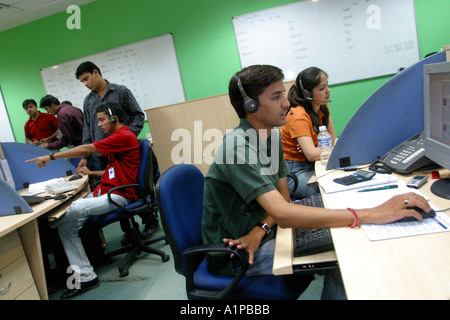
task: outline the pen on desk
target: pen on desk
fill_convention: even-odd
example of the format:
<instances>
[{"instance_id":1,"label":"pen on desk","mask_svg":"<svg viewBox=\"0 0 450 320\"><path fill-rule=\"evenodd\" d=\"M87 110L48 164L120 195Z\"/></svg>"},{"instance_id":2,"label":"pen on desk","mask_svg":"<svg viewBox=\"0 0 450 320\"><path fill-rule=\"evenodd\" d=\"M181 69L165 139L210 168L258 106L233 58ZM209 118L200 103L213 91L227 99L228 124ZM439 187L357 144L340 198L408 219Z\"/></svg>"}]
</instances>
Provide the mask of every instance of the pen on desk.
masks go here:
<instances>
[{"instance_id":1,"label":"pen on desk","mask_svg":"<svg viewBox=\"0 0 450 320\"><path fill-rule=\"evenodd\" d=\"M366 189L358 190L358 192L367 192L381 190L391 189L398 188L398 185L388 185L386 186L375 188Z\"/></svg>"}]
</instances>

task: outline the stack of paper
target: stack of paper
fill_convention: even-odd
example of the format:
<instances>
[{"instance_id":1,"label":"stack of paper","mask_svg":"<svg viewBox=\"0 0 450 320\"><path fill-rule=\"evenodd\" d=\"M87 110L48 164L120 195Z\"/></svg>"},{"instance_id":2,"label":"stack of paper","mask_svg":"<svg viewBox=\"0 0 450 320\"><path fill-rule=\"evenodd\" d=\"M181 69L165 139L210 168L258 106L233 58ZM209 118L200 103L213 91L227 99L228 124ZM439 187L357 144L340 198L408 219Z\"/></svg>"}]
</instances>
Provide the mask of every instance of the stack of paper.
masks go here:
<instances>
[{"instance_id":1,"label":"stack of paper","mask_svg":"<svg viewBox=\"0 0 450 320\"><path fill-rule=\"evenodd\" d=\"M335 182L332 180L336 177L331 176L327 176L319 177L318 181L320 185L327 194L330 193L345 191L364 188L386 184L391 183L395 183L399 180L395 176L387 174L381 174L377 173L371 180L366 181L357 183L350 185L343 185Z\"/></svg>"},{"instance_id":2,"label":"stack of paper","mask_svg":"<svg viewBox=\"0 0 450 320\"><path fill-rule=\"evenodd\" d=\"M415 192L423 197L424 195L416 189L413 189L406 187L406 183L402 181L397 181L395 184L399 187L398 188L381 190L366 192L358 192L366 188L361 188L349 190L342 192L327 193L325 197L326 199L327 207L335 209L346 208L351 207L355 209L367 208L371 208L379 205L396 195L411 192Z\"/></svg>"}]
</instances>

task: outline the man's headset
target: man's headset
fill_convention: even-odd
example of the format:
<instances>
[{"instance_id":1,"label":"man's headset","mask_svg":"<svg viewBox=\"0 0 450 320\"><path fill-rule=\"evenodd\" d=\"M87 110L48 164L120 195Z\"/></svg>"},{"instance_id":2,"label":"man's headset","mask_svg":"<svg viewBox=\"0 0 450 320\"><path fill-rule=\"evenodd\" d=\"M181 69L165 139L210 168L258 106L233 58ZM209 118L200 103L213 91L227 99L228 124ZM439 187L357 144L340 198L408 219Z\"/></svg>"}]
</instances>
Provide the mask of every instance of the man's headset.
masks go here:
<instances>
[{"instance_id":1,"label":"man's headset","mask_svg":"<svg viewBox=\"0 0 450 320\"><path fill-rule=\"evenodd\" d=\"M109 123L115 123L117 119L116 118L112 113L109 107L108 106L109 119Z\"/></svg>"},{"instance_id":2,"label":"man's headset","mask_svg":"<svg viewBox=\"0 0 450 320\"><path fill-rule=\"evenodd\" d=\"M238 78L237 83L239 90L244 100L243 109L248 113L254 113L258 111L259 105L258 101L248 97L244 89L243 88L240 78Z\"/></svg>"}]
</instances>

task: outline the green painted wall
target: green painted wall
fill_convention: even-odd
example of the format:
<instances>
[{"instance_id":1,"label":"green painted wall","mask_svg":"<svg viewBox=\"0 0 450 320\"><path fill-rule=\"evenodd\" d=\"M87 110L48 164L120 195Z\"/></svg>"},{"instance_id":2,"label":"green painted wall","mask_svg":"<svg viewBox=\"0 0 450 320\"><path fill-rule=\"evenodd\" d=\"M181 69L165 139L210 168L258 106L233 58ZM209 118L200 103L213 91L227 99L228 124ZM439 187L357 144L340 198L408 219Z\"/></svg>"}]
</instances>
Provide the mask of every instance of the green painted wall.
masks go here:
<instances>
[{"instance_id":1,"label":"green painted wall","mask_svg":"<svg viewBox=\"0 0 450 320\"><path fill-rule=\"evenodd\" d=\"M229 79L240 67L231 17L297 1L281 0L150 0L98 0L81 7L81 30L69 30L66 26L66 21L70 14L64 12L33 22L0 33L0 85L17 143L25 141L23 127L28 117L20 105L24 99L33 98L38 101L46 94L39 69L134 42L169 33L173 35L187 101L191 100L226 93ZM450 20L448 16L450 9L450 0L415 0L420 53L421 58L431 52L439 51L442 46L450 43ZM387 76L332 86L332 116L339 135L346 123L358 108L370 95L391 77ZM139 137L144 137L149 130L147 124Z\"/></svg>"}]
</instances>

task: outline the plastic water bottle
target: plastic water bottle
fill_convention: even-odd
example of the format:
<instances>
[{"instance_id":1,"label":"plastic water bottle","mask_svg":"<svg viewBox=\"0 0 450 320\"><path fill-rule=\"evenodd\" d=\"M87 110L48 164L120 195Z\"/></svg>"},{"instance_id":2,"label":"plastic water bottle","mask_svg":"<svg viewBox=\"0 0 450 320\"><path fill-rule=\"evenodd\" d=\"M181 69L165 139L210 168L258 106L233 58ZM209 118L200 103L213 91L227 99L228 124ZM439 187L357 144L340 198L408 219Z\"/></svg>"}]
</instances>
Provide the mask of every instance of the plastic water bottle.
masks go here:
<instances>
[{"instance_id":1,"label":"plastic water bottle","mask_svg":"<svg viewBox=\"0 0 450 320\"><path fill-rule=\"evenodd\" d=\"M320 159L322 164L325 165L327 162L330 156L332 149L332 140L331 135L327 132L326 127L327 126L320 126L319 129L320 131L318 135L318 143L320 150Z\"/></svg>"}]
</instances>

